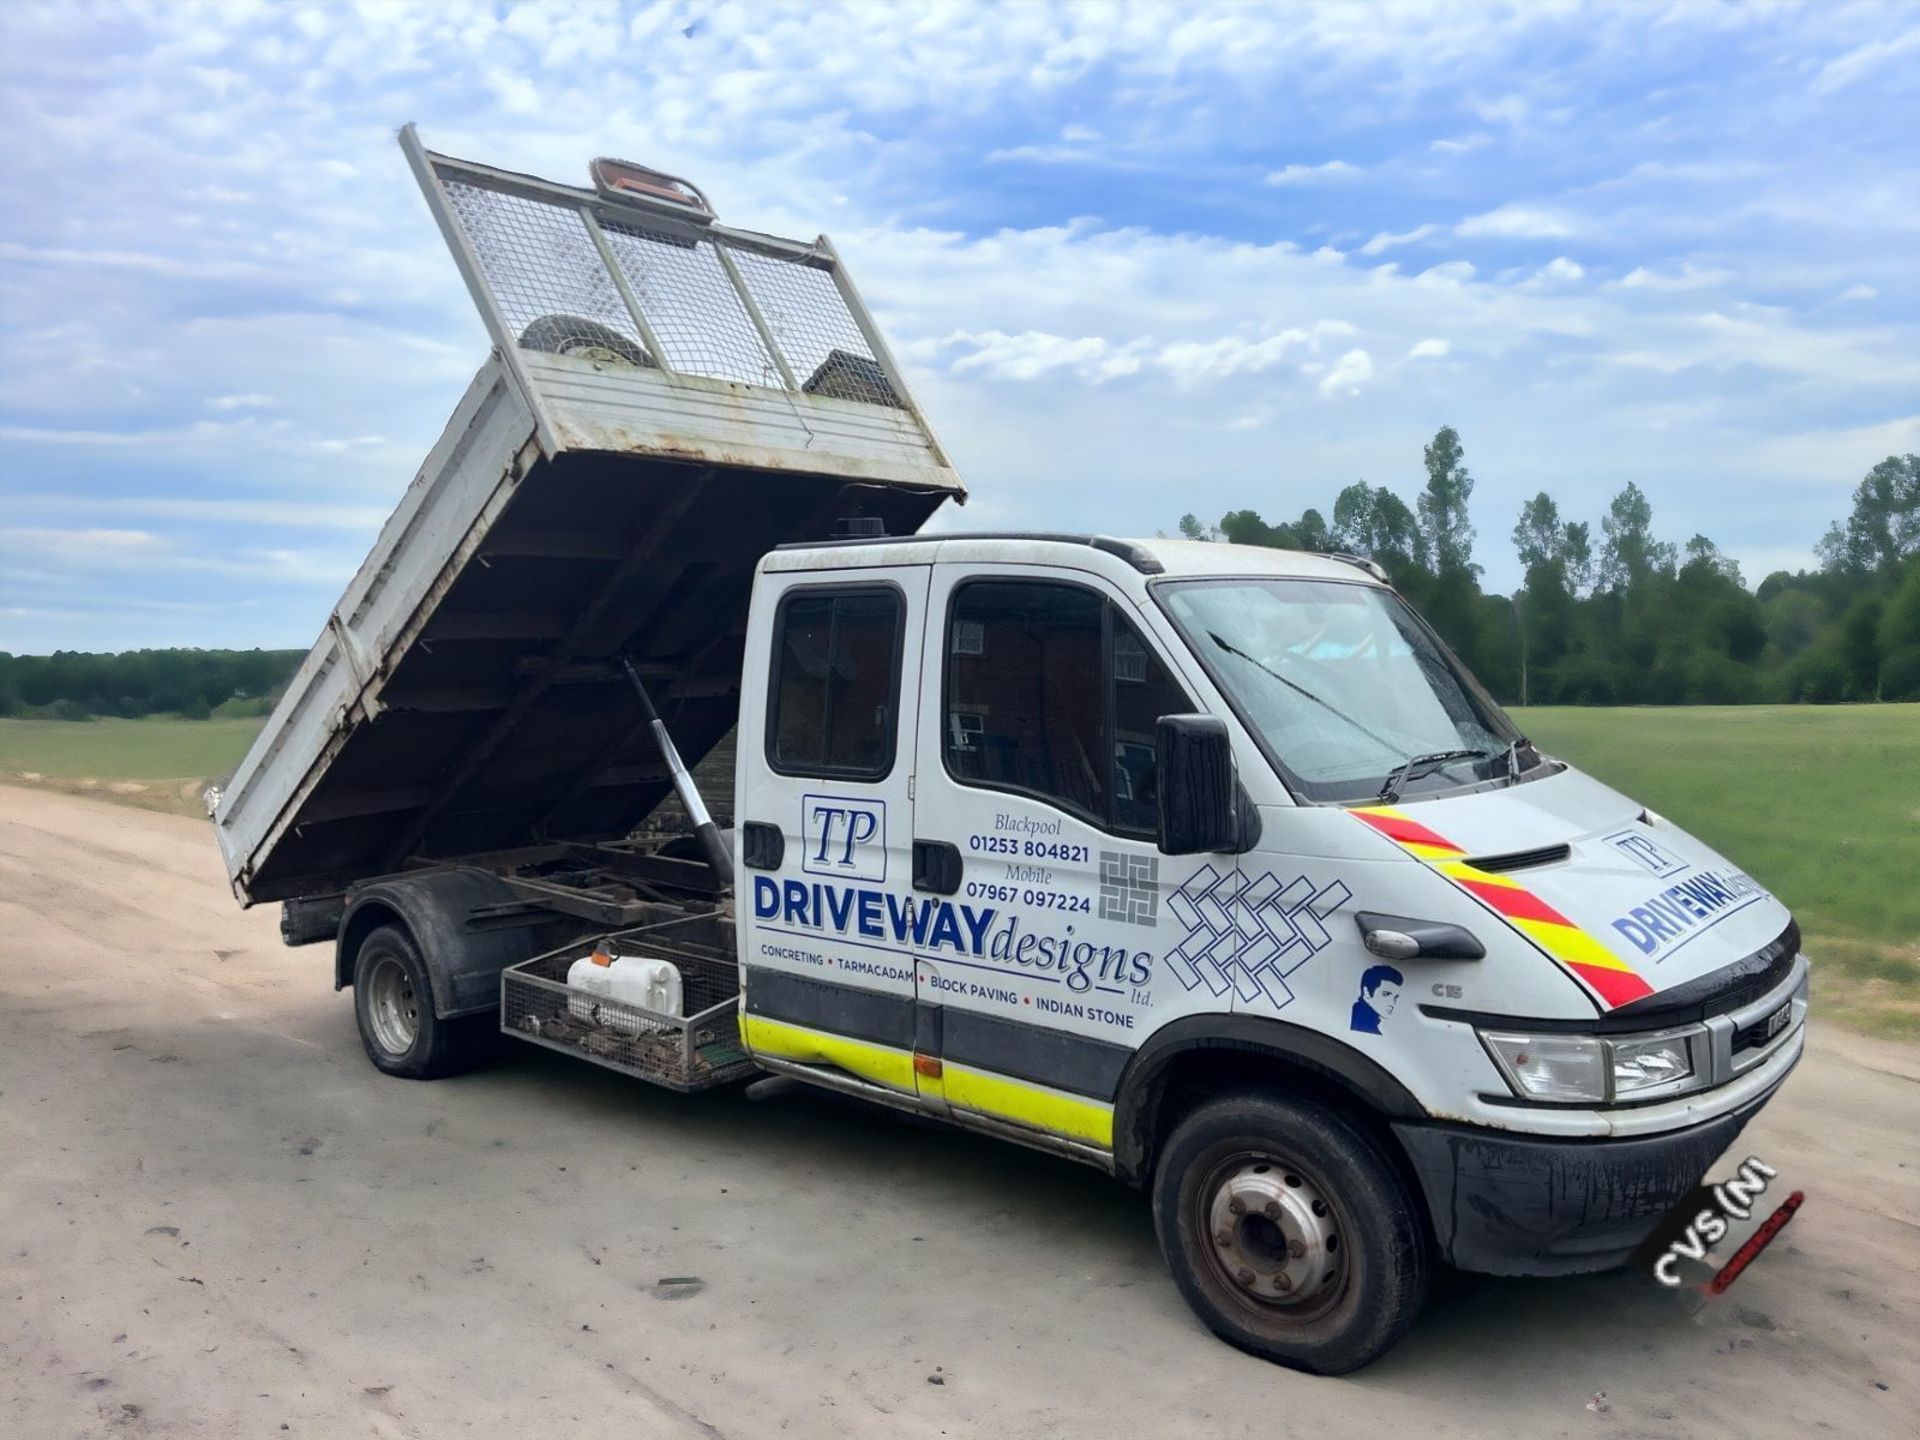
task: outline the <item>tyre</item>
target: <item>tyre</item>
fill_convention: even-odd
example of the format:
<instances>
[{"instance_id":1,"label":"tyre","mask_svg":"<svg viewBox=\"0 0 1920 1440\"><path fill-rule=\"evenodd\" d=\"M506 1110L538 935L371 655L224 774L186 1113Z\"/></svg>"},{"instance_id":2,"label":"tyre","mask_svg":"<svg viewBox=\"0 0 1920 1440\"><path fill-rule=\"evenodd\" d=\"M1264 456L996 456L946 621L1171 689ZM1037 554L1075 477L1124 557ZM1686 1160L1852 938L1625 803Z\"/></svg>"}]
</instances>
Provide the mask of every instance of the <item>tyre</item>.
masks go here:
<instances>
[{"instance_id":1,"label":"tyre","mask_svg":"<svg viewBox=\"0 0 1920 1440\"><path fill-rule=\"evenodd\" d=\"M518 343L522 348L574 357L605 364L652 368L654 363L644 350L627 337L599 322L571 315L549 314L535 320L521 333Z\"/></svg>"},{"instance_id":2,"label":"tyre","mask_svg":"<svg viewBox=\"0 0 1920 1440\"><path fill-rule=\"evenodd\" d=\"M1429 1292L1434 1264L1423 1212L1378 1141L1340 1114L1322 1106L1261 1093L1237 1093L1203 1103L1180 1122L1163 1149L1153 1182L1153 1211L1159 1241L1178 1288L1197 1315L1217 1336L1246 1351L1295 1369L1339 1375L1363 1367L1393 1345L1414 1322Z\"/></svg>"},{"instance_id":3,"label":"tyre","mask_svg":"<svg viewBox=\"0 0 1920 1440\"><path fill-rule=\"evenodd\" d=\"M435 1015L428 972L409 933L398 925L378 927L365 938L356 957L353 988L357 1024L365 1052L376 1067L387 1074L410 1079L432 1079L462 1073L489 1062L497 1051L499 1036L494 1015L486 1014L445 1019Z\"/></svg>"}]
</instances>

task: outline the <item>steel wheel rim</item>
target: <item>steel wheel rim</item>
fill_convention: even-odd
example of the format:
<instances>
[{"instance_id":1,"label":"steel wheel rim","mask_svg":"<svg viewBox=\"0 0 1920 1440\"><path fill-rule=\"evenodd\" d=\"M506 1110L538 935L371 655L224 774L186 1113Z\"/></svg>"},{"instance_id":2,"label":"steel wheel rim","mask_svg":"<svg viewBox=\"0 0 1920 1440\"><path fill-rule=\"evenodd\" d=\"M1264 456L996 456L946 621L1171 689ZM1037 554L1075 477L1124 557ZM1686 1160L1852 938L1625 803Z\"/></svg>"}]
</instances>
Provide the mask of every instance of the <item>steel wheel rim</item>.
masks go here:
<instances>
[{"instance_id":1,"label":"steel wheel rim","mask_svg":"<svg viewBox=\"0 0 1920 1440\"><path fill-rule=\"evenodd\" d=\"M418 1002L411 977L404 966L395 958L383 956L376 961L366 982L368 988L367 1015L375 1039L384 1052L394 1056L404 1055L412 1049L419 1032Z\"/></svg>"},{"instance_id":2,"label":"steel wheel rim","mask_svg":"<svg viewBox=\"0 0 1920 1440\"><path fill-rule=\"evenodd\" d=\"M1207 1177L1195 1215L1202 1232L1197 1238L1212 1272L1235 1296L1289 1319L1310 1320L1332 1308L1347 1291L1350 1275L1348 1222L1329 1190L1314 1174L1287 1157L1261 1152L1237 1152L1216 1165Z\"/></svg>"}]
</instances>

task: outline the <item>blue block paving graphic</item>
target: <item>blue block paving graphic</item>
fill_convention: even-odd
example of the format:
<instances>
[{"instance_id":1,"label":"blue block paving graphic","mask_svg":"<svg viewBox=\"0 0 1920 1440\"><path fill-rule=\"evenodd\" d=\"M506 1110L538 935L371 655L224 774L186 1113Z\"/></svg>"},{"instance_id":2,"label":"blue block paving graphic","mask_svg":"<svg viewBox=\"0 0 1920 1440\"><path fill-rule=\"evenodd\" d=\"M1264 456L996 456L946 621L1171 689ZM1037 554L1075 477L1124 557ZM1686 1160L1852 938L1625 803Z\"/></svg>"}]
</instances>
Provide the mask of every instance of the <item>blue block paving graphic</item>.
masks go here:
<instances>
[{"instance_id":1,"label":"blue block paving graphic","mask_svg":"<svg viewBox=\"0 0 1920 1440\"><path fill-rule=\"evenodd\" d=\"M1271 871L1250 879L1237 870L1222 872L1207 864L1167 898L1167 909L1187 931L1180 944L1165 956L1166 969L1190 991L1204 985L1216 998L1232 988L1244 1003L1264 997L1279 1009L1295 998L1285 979L1332 942L1324 921L1352 896L1349 888L1337 880L1318 887L1304 875L1285 882Z\"/></svg>"}]
</instances>

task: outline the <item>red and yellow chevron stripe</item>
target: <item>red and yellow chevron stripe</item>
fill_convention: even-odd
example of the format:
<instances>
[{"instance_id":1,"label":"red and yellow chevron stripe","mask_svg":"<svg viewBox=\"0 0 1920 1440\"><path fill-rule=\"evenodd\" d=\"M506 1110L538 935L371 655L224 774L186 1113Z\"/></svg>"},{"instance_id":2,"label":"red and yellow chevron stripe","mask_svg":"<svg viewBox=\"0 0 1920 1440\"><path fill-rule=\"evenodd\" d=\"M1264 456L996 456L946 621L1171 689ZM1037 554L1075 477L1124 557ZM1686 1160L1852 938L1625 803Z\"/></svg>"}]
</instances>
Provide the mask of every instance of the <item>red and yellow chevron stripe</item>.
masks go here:
<instances>
[{"instance_id":1,"label":"red and yellow chevron stripe","mask_svg":"<svg viewBox=\"0 0 1920 1440\"><path fill-rule=\"evenodd\" d=\"M1511 924L1578 981L1604 1010L1615 1008L1655 993L1652 986L1637 971L1539 897L1506 876L1482 871L1465 862L1465 851L1396 808L1366 806L1350 812L1413 855L1425 861Z\"/></svg>"}]
</instances>

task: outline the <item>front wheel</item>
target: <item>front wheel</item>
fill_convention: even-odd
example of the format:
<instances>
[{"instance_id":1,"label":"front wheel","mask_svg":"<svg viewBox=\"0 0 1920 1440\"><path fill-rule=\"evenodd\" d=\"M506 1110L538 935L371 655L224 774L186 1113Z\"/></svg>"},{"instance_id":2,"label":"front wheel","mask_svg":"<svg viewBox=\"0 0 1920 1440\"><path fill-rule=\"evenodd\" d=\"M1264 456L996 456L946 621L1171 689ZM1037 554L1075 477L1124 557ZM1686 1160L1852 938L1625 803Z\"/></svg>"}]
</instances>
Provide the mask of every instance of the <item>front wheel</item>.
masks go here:
<instances>
[{"instance_id":1,"label":"front wheel","mask_svg":"<svg viewBox=\"0 0 1920 1440\"><path fill-rule=\"evenodd\" d=\"M492 1058L498 1043L497 1023L490 1014L443 1019L435 1014L428 971L409 933L395 924L374 929L363 942L355 960L354 989L356 1020L365 1051L375 1066L387 1074L413 1079L439 1078L474 1069Z\"/></svg>"},{"instance_id":2,"label":"front wheel","mask_svg":"<svg viewBox=\"0 0 1920 1440\"><path fill-rule=\"evenodd\" d=\"M1163 1150L1154 1180L1153 1210L1160 1243L1181 1294L1212 1332L1243 1350L1294 1368L1325 1374L1347 1373L1369 1363L1396 1342L1414 1322L1430 1288L1433 1261L1421 1209L1378 1142L1344 1117L1317 1104L1246 1092L1209 1101L1185 1116Z\"/></svg>"}]
</instances>

